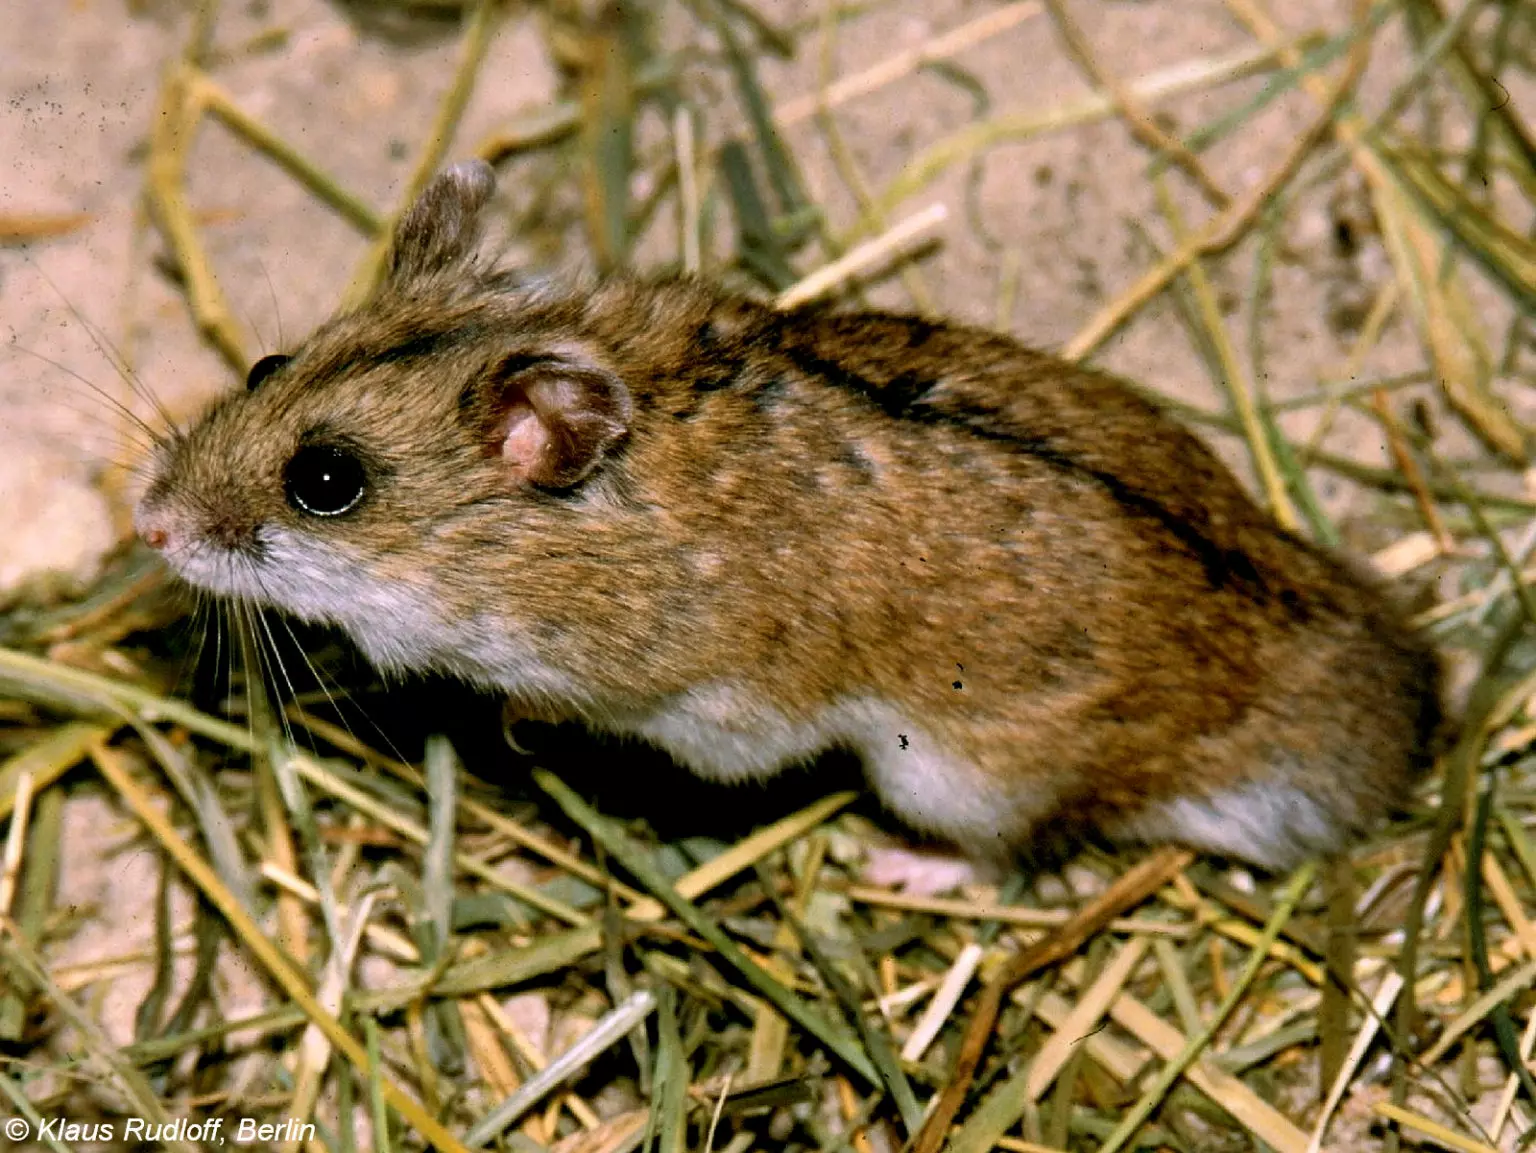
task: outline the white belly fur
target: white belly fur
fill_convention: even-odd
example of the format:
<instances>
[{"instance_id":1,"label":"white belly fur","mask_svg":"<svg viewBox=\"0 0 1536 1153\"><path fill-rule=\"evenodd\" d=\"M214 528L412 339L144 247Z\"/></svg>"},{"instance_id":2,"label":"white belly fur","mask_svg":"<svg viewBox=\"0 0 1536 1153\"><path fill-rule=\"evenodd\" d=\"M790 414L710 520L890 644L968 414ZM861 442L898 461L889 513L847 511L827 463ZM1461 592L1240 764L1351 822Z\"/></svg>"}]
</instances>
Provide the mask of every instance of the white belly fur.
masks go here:
<instances>
[{"instance_id":1,"label":"white belly fur","mask_svg":"<svg viewBox=\"0 0 1536 1153\"><path fill-rule=\"evenodd\" d=\"M680 695L662 709L644 716L605 718L598 726L654 743L702 777L726 782L765 778L835 747L848 748L861 757L871 784L888 808L911 825L968 845L989 845L1016 823L1021 811L1037 807L1008 794L974 765L944 749L922 728L881 699L846 698L834 703L812 722L795 722L733 686L720 684ZM1041 812L1052 798L1037 799Z\"/></svg>"},{"instance_id":2,"label":"white belly fur","mask_svg":"<svg viewBox=\"0 0 1536 1153\"><path fill-rule=\"evenodd\" d=\"M1338 817L1315 799L1284 783L1246 783L1203 797L1180 797L1150 805L1120 825L1117 831L1124 836L1153 841L1171 840L1221 854L1257 862L1275 870L1289 868L1309 852L1330 850L1339 840Z\"/></svg>"}]
</instances>

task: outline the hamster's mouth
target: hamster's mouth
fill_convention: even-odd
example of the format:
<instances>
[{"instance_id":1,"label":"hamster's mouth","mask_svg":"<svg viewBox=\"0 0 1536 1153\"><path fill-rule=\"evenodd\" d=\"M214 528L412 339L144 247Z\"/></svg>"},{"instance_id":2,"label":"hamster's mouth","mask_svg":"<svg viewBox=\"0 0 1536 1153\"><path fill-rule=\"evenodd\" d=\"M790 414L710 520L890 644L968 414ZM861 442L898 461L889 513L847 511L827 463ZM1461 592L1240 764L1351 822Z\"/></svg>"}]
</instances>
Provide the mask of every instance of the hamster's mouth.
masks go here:
<instances>
[{"instance_id":1,"label":"hamster's mouth","mask_svg":"<svg viewBox=\"0 0 1536 1153\"><path fill-rule=\"evenodd\" d=\"M265 562L243 551L230 550L203 543L194 543L161 552L168 567L177 577L200 591L233 600L244 600L276 605L278 601L264 576Z\"/></svg>"},{"instance_id":2,"label":"hamster's mouth","mask_svg":"<svg viewBox=\"0 0 1536 1153\"><path fill-rule=\"evenodd\" d=\"M166 562L184 581L215 596L254 603L315 623L342 628L378 666L406 668L441 663L445 650L454 651L453 633L430 589L398 575L389 581L374 574L362 560L330 542L322 542L273 524L259 527L249 549L224 549L206 540L186 549L166 551Z\"/></svg>"},{"instance_id":3,"label":"hamster's mouth","mask_svg":"<svg viewBox=\"0 0 1536 1153\"><path fill-rule=\"evenodd\" d=\"M224 549L209 541L164 552L169 566L187 583L218 597L259 604L314 623L339 627L377 668L400 673L431 670L454 676L486 688L533 693L539 698L577 699L582 695L578 681L547 658L518 625L484 606L455 618L430 572L379 574L343 548L269 524L259 529L252 549Z\"/></svg>"},{"instance_id":4,"label":"hamster's mouth","mask_svg":"<svg viewBox=\"0 0 1536 1153\"><path fill-rule=\"evenodd\" d=\"M249 547L226 548L206 539L189 542L161 551L169 568L185 582L216 597L251 602L285 611L304 619L344 624L366 603L376 599L359 563L333 548L312 540L301 541L279 527L268 525L258 528Z\"/></svg>"}]
</instances>

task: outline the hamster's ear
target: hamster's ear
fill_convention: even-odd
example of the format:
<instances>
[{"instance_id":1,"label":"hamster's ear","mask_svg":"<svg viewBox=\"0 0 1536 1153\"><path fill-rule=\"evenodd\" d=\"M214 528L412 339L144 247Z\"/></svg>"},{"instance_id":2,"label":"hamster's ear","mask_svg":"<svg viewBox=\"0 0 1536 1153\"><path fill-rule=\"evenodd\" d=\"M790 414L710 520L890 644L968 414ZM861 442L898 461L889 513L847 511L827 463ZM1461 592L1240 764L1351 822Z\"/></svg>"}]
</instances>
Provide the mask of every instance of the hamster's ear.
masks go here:
<instances>
[{"instance_id":1,"label":"hamster's ear","mask_svg":"<svg viewBox=\"0 0 1536 1153\"><path fill-rule=\"evenodd\" d=\"M519 354L509 357L492 370L480 391L486 418L482 424L490 453L500 456L518 479L548 490L568 488L586 478L629 433L632 411L630 391L615 373L584 358Z\"/></svg>"},{"instance_id":2,"label":"hamster's ear","mask_svg":"<svg viewBox=\"0 0 1536 1153\"><path fill-rule=\"evenodd\" d=\"M494 171L483 161L477 159L457 163L436 176L401 217L394 232L389 260L388 281L395 285L449 270L465 262L472 253L478 240L480 212L495 189Z\"/></svg>"}]
</instances>

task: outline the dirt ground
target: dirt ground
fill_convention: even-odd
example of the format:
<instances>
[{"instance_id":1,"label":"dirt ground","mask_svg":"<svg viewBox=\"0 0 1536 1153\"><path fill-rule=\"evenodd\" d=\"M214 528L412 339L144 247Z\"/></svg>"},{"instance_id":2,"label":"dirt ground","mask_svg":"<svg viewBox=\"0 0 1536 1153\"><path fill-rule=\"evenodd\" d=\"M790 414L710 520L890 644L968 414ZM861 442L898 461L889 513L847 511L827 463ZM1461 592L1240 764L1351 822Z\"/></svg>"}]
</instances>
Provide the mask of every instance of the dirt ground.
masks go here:
<instances>
[{"instance_id":1,"label":"dirt ground","mask_svg":"<svg viewBox=\"0 0 1536 1153\"><path fill-rule=\"evenodd\" d=\"M0 37L0 223L6 226L0 269L0 601L89 581L105 555L130 536L131 465L146 438L115 410L161 419L118 369L122 363L172 419L184 420L211 396L238 385L237 375L197 332L161 235L148 221L144 200L147 147L166 70L187 48L193 6L173 0L70 0L7 15ZM937 202L950 212L916 265L938 310L973 322L1000 323L1029 344L1060 346L1172 244L1140 147L1113 116L990 149L974 166L958 165L892 211L892 221ZM211 73L233 99L381 214L394 205L453 73L461 42L453 22L391 17L387 27L323 0L231 0L221 7L208 56ZM250 356L289 345L334 308L367 244L357 230L215 122L204 123L189 162L189 201ZM1052 110L1093 92L1043 10L956 57L955 72L920 70L839 109L841 134L870 188L882 189L924 150L983 115ZM1264 339L1261 385L1276 400L1313 390L1342 364L1388 265L1377 240L1340 243L1351 190L1339 170L1319 166L1301 181L1276 237L1272 291L1257 325ZM1126 81L1251 50L1255 43L1221 0L1077 0L1069 5L1106 70ZM78 850L79 844L110 848L128 834L121 814L96 798L73 802L62 899L103 913L63 946L62 960L124 953L150 944L153 861ZM510 3L449 151L455 157L560 94L562 79L537 8ZM1225 404L1175 307L1163 300L1141 311L1096 359L1169 395L1215 409ZM846 76L1000 7L969 0L888 0L841 23L831 73ZM1311 98L1293 90L1201 157L1215 182L1236 196L1260 180L1316 112ZM801 30L798 58L766 65L764 78L779 103L814 92L821 74L821 3L761 0L756 9L775 26ZM813 200L827 209L834 234L854 226L858 211L822 135L809 119L784 131ZM1262 75L1213 85L1153 103L1164 127L1184 132L1238 106L1262 87ZM576 194L545 209L574 241L568 248L512 243L513 257L564 275L585 268ZM1218 297L1235 330L1244 331L1257 247L1250 240L1212 268ZM1360 371L1373 376L1414 369L1425 360L1412 326L1400 311ZM1272 7L1288 33L1344 28L1348 6L1332 0L1302 0ZM1381 36L1362 92L1377 106L1405 75L1401 32ZM1387 459L1376 426L1344 414L1326 446L1371 464ZM125 1040L148 975L142 968L102 994L108 1031ZM1368 511L1371 497L1328 482L1321 493L1333 512ZM914 304L900 278L884 275L868 287L871 300L902 308ZM709 121L714 137L742 126L743 112L723 89ZM1203 220L1212 210L1186 179L1169 184L1187 220ZM537 160L515 160L502 170L511 211L522 211L520 174ZM665 224L639 248L643 260L670 255ZM653 110L640 128L643 143L665 140L665 124ZM1016 299L999 318L999 290L1016 274ZM1239 445L1222 444L1232 463L1247 467ZM1501 306L1486 295L1491 330Z\"/></svg>"}]
</instances>

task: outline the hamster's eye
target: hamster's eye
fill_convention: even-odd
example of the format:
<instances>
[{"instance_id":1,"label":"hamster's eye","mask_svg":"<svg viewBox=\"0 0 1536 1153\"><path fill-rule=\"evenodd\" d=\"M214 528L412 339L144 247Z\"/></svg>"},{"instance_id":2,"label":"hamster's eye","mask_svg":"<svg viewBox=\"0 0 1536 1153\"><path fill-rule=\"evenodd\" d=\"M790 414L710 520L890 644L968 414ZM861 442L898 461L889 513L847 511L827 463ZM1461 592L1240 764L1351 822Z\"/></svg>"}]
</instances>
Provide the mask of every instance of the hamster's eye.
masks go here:
<instances>
[{"instance_id":1,"label":"hamster's eye","mask_svg":"<svg viewBox=\"0 0 1536 1153\"><path fill-rule=\"evenodd\" d=\"M272 375L289 363L292 358L284 354L270 354L262 357L252 365L248 373L246 385L248 391L253 391Z\"/></svg>"},{"instance_id":2,"label":"hamster's eye","mask_svg":"<svg viewBox=\"0 0 1536 1153\"><path fill-rule=\"evenodd\" d=\"M295 509L316 517L332 517L348 513L362 501L367 489L367 476L363 465L355 455L345 449L327 445L309 445L299 449L288 463L284 479L286 500Z\"/></svg>"}]
</instances>

